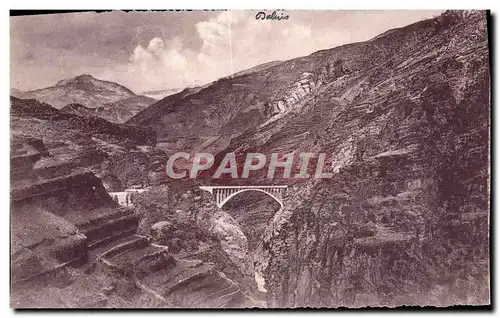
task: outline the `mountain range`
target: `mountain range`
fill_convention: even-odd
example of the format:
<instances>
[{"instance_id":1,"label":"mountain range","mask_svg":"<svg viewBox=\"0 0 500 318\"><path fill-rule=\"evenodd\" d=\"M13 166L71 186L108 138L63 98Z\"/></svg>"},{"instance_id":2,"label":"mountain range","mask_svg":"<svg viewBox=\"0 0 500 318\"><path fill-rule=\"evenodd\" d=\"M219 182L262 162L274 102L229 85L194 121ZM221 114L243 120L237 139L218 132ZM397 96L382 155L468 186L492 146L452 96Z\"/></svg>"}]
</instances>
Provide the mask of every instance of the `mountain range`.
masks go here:
<instances>
[{"instance_id":1,"label":"mountain range","mask_svg":"<svg viewBox=\"0 0 500 318\"><path fill-rule=\"evenodd\" d=\"M113 82L100 80L88 74L84 74L75 77L59 81L56 85L40 89L29 91L20 91L16 89L11 89L11 95L18 98L27 99L35 99L41 102L47 103L56 108L65 111L83 115L91 115L101 117L109 120L113 122L124 122L156 101L154 98L141 95L137 95L124 86ZM76 104L81 106L73 106Z\"/></svg>"}]
</instances>

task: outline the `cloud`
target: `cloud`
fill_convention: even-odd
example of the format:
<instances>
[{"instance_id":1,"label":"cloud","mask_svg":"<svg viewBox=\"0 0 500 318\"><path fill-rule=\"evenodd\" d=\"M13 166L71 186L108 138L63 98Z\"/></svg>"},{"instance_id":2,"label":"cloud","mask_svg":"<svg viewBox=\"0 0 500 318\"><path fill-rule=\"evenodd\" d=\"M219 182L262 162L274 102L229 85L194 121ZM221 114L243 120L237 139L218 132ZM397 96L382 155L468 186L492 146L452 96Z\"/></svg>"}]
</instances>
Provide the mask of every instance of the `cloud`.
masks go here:
<instances>
[{"instance_id":1,"label":"cloud","mask_svg":"<svg viewBox=\"0 0 500 318\"><path fill-rule=\"evenodd\" d=\"M367 40L391 28L399 27L440 13L440 11L301 11L289 10L284 13L290 16L288 20L259 20L255 18L257 11L233 11L215 12L203 11L181 12L120 12L42 15L19 17L11 17L11 39L10 43L11 69L11 82L14 87L25 90L50 86L62 79L86 73L102 79L117 82L131 88L135 92L200 85L248 68L274 60L285 60L344 44Z\"/></svg>"},{"instance_id":2,"label":"cloud","mask_svg":"<svg viewBox=\"0 0 500 318\"><path fill-rule=\"evenodd\" d=\"M179 38L174 38L166 42L160 38L152 38L146 48L141 45L136 46L131 56L128 71L128 84L133 87L140 90L156 89L160 89L174 86L179 87L191 85L195 70L194 65L190 64L193 57L194 53L188 49L184 48Z\"/></svg>"},{"instance_id":3,"label":"cloud","mask_svg":"<svg viewBox=\"0 0 500 318\"><path fill-rule=\"evenodd\" d=\"M290 58L310 53L318 48L314 45L308 45L311 41L312 30L310 25L294 23L281 23L274 21L255 19L255 13L244 11L228 11L220 13L216 16L209 19L195 24L196 35L202 43L197 51L185 48L181 39L177 38L169 40L158 38L151 39L147 47L137 45L130 57L129 73L135 80L132 86L146 89L181 88L187 86L200 85L271 60Z\"/></svg>"}]
</instances>

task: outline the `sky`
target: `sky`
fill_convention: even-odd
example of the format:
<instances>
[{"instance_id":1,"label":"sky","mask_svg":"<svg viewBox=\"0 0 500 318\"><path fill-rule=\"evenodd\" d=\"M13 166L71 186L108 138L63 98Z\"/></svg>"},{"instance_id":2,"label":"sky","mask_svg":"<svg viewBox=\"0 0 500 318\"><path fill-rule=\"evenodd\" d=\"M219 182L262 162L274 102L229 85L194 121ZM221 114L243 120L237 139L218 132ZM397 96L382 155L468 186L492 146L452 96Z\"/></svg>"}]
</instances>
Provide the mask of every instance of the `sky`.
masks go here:
<instances>
[{"instance_id":1,"label":"sky","mask_svg":"<svg viewBox=\"0 0 500 318\"><path fill-rule=\"evenodd\" d=\"M91 12L14 16L10 18L10 29L11 87L22 90L30 90L51 86L63 79L85 74L124 85L138 93L152 90L175 89L202 85L231 74L270 61L289 59L310 54L316 51L350 43L368 40L385 31L439 15L441 11L300 11L289 10L276 12L278 16L288 16L288 20L256 20L257 11L196 11L124 12L118 11L99 13ZM273 13L267 9L266 14Z\"/></svg>"}]
</instances>

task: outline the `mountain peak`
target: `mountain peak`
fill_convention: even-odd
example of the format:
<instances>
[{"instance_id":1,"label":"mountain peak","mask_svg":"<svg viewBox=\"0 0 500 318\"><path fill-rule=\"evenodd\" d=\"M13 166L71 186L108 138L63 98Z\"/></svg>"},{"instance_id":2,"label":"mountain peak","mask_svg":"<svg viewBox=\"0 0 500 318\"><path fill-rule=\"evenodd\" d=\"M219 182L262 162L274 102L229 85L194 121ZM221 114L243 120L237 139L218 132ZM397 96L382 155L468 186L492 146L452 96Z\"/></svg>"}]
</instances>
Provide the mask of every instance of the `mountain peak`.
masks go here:
<instances>
[{"instance_id":1,"label":"mountain peak","mask_svg":"<svg viewBox=\"0 0 500 318\"><path fill-rule=\"evenodd\" d=\"M130 97L135 95L131 90L117 83L112 82L98 79L88 74L83 74L75 77L62 80L58 82L55 86L87 91L90 92L94 92L98 91L101 92L106 91L117 94L124 95L123 98Z\"/></svg>"},{"instance_id":2,"label":"mountain peak","mask_svg":"<svg viewBox=\"0 0 500 318\"><path fill-rule=\"evenodd\" d=\"M74 78L79 79L96 79L96 78L89 74L84 74L80 75Z\"/></svg>"},{"instance_id":3,"label":"mountain peak","mask_svg":"<svg viewBox=\"0 0 500 318\"><path fill-rule=\"evenodd\" d=\"M70 84L87 83L91 83L101 81L89 74L82 74L75 77L70 78L61 80L57 82L56 86L64 86Z\"/></svg>"}]
</instances>

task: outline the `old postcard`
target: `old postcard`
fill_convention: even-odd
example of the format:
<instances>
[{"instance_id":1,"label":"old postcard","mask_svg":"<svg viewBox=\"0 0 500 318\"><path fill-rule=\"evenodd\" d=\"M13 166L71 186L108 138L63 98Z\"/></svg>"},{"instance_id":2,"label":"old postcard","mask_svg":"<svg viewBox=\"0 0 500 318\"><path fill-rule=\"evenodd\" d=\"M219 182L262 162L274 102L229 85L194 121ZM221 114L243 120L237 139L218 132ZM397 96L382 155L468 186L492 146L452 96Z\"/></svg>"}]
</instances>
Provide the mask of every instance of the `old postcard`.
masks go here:
<instances>
[{"instance_id":1,"label":"old postcard","mask_svg":"<svg viewBox=\"0 0 500 318\"><path fill-rule=\"evenodd\" d=\"M168 10L164 11L50 12L10 12L11 93L10 100L11 308L341 308L419 306L490 305L490 112L489 13L485 11L432 11Z\"/></svg>"}]
</instances>

